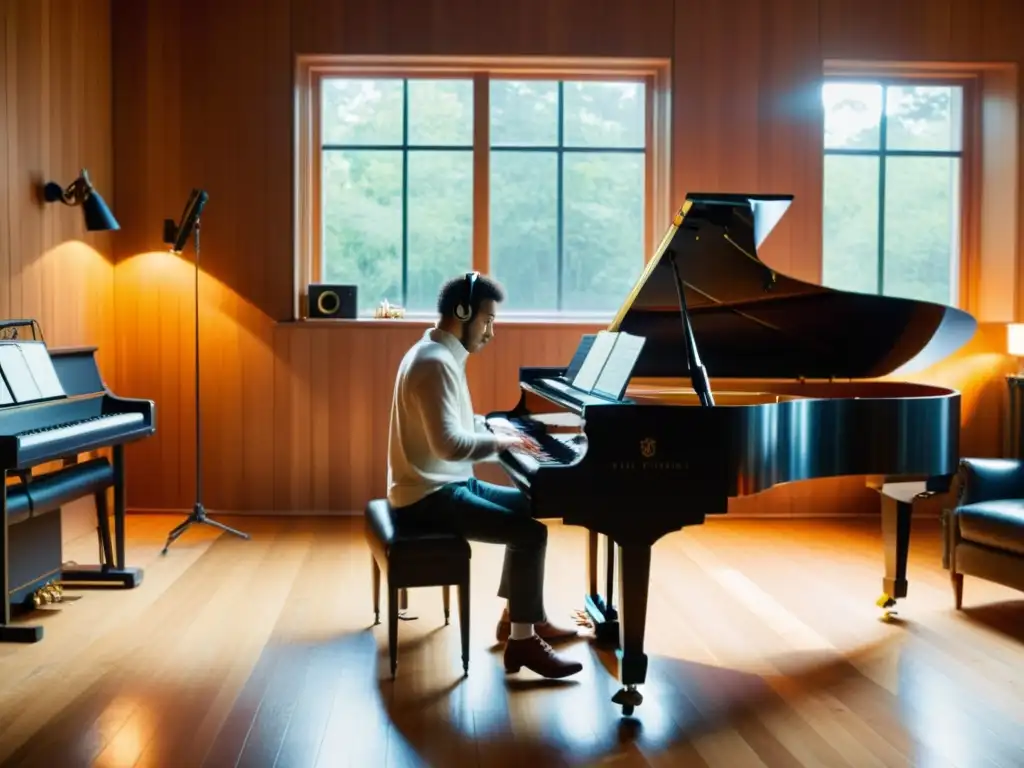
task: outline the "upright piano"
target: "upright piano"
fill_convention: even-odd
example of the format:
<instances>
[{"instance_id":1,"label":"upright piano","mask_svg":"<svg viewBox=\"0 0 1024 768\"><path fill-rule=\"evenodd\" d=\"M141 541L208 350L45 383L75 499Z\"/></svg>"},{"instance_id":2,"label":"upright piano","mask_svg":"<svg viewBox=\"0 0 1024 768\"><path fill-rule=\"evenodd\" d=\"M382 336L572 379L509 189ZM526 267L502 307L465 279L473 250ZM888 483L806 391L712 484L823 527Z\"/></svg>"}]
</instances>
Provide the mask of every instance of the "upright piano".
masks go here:
<instances>
[{"instance_id":1,"label":"upright piano","mask_svg":"<svg viewBox=\"0 0 1024 768\"><path fill-rule=\"evenodd\" d=\"M511 411L488 413L487 424L510 426L537 439L544 456L505 451L498 460L513 482L529 496L536 518L554 518L589 529L587 609L599 639L610 639L619 645L619 677L623 687L613 698L627 716L643 700L637 686L646 680L644 642L651 549L662 536L727 512L729 498L755 494L782 483L837 476L884 476L922 481L940 493L949 486L959 458L960 393L955 390L879 377L922 369L947 356L968 341L977 327L974 317L956 308L927 302L848 292L800 281L776 272L759 259L758 249L792 202L791 195L689 194L607 331L641 336L644 342L623 393L581 389L563 367L525 367L520 370L520 399ZM886 571L880 603L889 606L905 595L909 520L883 520ZM598 588L599 535L606 546L604 595ZM618 560L618 605L613 598L614 560Z\"/></svg>"},{"instance_id":2,"label":"upright piano","mask_svg":"<svg viewBox=\"0 0 1024 768\"><path fill-rule=\"evenodd\" d=\"M155 433L155 404L149 400L118 397L109 391L100 375L93 347L49 350L41 338L11 330L11 323L37 327L34 321L9 321L0 327L0 464L4 479L0 500L0 574L3 607L0 616L0 642L35 642L43 638L42 626L12 623L12 610L40 605L65 586L108 585L132 588L141 582L142 570L125 565L125 505L124 446ZM100 563L93 565L67 564L62 557L61 506L87 495L95 497ZM108 492L113 489L114 537L109 529ZM111 456L83 456L109 447ZM51 471L44 471L51 462L60 465Z\"/></svg>"}]
</instances>

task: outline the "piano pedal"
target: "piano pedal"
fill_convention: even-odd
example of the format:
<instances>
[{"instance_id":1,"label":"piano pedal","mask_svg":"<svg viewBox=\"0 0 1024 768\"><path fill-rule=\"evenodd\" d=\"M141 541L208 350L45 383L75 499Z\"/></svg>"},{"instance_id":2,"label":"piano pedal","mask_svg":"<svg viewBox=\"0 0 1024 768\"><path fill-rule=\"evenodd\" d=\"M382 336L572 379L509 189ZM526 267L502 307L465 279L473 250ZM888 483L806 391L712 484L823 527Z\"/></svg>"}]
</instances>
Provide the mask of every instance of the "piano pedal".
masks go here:
<instances>
[{"instance_id":1,"label":"piano pedal","mask_svg":"<svg viewBox=\"0 0 1024 768\"><path fill-rule=\"evenodd\" d=\"M30 599L33 607L38 609L44 605L63 602L64 600L63 587L58 582L52 581L44 585L32 593Z\"/></svg>"}]
</instances>

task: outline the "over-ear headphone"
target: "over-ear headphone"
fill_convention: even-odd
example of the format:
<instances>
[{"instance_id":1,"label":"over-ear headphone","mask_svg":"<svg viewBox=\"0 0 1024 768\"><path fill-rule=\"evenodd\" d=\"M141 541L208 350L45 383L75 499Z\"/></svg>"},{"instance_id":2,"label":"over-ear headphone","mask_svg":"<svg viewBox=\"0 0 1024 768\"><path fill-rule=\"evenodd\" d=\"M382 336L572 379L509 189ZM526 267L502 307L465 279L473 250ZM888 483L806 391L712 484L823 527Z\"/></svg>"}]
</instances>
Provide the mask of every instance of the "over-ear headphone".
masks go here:
<instances>
[{"instance_id":1,"label":"over-ear headphone","mask_svg":"<svg viewBox=\"0 0 1024 768\"><path fill-rule=\"evenodd\" d=\"M466 273L465 278L465 299L455 307L455 315L458 320L465 322L472 317L473 297L475 283L478 277L478 273L474 271Z\"/></svg>"}]
</instances>

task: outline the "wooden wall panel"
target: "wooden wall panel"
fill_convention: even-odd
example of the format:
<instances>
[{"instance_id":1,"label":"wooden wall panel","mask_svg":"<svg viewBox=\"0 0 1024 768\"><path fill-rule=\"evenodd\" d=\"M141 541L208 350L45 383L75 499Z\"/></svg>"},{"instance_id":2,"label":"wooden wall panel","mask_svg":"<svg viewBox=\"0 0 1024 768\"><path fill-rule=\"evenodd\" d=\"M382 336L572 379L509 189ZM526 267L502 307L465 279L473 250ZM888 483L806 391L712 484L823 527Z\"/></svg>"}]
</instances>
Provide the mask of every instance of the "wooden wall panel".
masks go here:
<instances>
[{"instance_id":1,"label":"wooden wall panel","mask_svg":"<svg viewBox=\"0 0 1024 768\"><path fill-rule=\"evenodd\" d=\"M110 0L3 0L0 4L0 319L36 318L49 346L96 345L103 375L113 383L115 370L113 233L86 233L80 209L42 202L41 185L51 179L66 187L86 167L95 186L116 212L112 146ZM65 509L66 536L77 536L92 513L92 504L76 504Z\"/></svg>"},{"instance_id":2,"label":"wooden wall panel","mask_svg":"<svg viewBox=\"0 0 1024 768\"><path fill-rule=\"evenodd\" d=\"M202 331L205 501L212 510L297 512L350 510L383 491L388 404L396 362L424 327L414 323L278 324L290 315L292 289L292 67L295 53L672 56L673 64L672 191L677 203L687 191L747 190L793 192L797 202L764 248L764 259L783 272L814 281L821 275L821 114L817 83L826 57L1024 61L1024 10L1013 0L906 0L900 3L851 0L714 1L658 0L642 3L533 0L484 5L471 0L357 3L352 0L271 0L204 3L194 0L114 0L114 47L116 178L125 232L116 239L118 390L126 395L155 397L161 412L157 439L129 451L129 504L136 509L185 509L191 506L195 456L192 444L192 288L189 258L158 253L161 219L178 215L191 185L202 186L212 195L203 222ZM477 411L509 407L515 400L518 365L565 361L585 327L554 325L543 329L503 326L493 347L470 365ZM964 444L974 453L997 454L1005 359L1000 326L988 328L955 361L926 375L965 386ZM788 486L733 505L736 511L765 514L862 509L874 500L858 478Z\"/></svg>"}]
</instances>

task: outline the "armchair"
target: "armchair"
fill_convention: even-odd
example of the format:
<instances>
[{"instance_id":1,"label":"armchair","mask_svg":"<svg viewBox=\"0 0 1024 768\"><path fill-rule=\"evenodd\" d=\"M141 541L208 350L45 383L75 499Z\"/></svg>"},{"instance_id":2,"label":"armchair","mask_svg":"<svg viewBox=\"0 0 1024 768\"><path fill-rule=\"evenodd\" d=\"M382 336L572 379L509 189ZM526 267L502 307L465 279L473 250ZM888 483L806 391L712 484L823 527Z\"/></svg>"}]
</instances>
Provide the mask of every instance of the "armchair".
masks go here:
<instances>
[{"instance_id":1,"label":"armchair","mask_svg":"<svg viewBox=\"0 0 1024 768\"><path fill-rule=\"evenodd\" d=\"M996 459L966 458L961 460L955 484L954 507L943 511L943 567L949 571L957 610L962 607L964 575L971 575L1015 589L1024 591L1024 461L1017 459Z\"/></svg>"}]
</instances>

